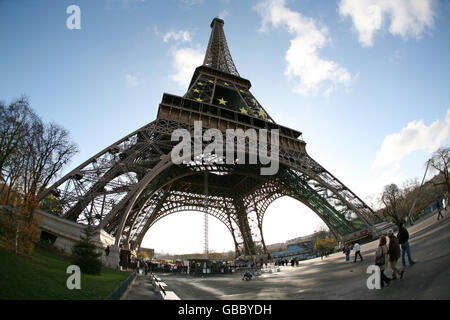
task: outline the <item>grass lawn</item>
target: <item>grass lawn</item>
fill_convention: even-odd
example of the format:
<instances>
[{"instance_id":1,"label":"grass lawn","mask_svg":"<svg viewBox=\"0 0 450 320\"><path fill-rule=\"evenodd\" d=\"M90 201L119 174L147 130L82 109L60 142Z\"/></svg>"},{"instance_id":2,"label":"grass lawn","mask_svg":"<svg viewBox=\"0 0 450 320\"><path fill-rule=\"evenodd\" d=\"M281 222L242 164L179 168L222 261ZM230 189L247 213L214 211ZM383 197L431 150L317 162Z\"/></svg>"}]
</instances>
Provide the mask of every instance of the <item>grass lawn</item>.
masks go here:
<instances>
[{"instance_id":1,"label":"grass lawn","mask_svg":"<svg viewBox=\"0 0 450 320\"><path fill-rule=\"evenodd\" d=\"M68 290L66 286L66 281L71 274L66 273L67 267L71 264L68 258L37 247L30 257L21 257L13 254L0 247L0 299L12 299L29 300L33 299L84 300L101 300L105 298L113 291L129 276L130 272L123 272L103 267L101 274L97 276L81 274L81 289Z\"/></svg>"}]
</instances>

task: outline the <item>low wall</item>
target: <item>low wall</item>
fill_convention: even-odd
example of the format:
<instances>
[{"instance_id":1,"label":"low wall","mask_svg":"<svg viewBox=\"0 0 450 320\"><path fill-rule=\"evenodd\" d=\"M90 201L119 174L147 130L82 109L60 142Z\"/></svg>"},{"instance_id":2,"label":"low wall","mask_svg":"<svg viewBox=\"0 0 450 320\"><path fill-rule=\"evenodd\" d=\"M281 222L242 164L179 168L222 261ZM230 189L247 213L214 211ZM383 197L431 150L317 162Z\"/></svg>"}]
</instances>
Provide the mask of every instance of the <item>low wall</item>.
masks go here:
<instances>
[{"instance_id":1,"label":"low wall","mask_svg":"<svg viewBox=\"0 0 450 320\"><path fill-rule=\"evenodd\" d=\"M122 282L105 300L120 300L122 296L124 296L127 291L133 284L136 278L137 272L137 270L134 270L127 279Z\"/></svg>"},{"instance_id":2,"label":"low wall","mask_svg":"<svg viewBox=\"0 0 450 320\"><path fill-rule=\"evenodd\" d=\"M80 240L86 226L40 210L36 213L40 216L40 232L44 231L53 235L56 236L56 240L53 245L68 254L71 254L73 245ZM119 262L119 251L114 244L115 238L103 230L99 230L93 239L94 244L97 248L97 252L101 254L101 260L103 265L114 268L118 268ZM109 245L110 251L108 255L106 254L105 250Z\"/></svg>"}]
</instances>

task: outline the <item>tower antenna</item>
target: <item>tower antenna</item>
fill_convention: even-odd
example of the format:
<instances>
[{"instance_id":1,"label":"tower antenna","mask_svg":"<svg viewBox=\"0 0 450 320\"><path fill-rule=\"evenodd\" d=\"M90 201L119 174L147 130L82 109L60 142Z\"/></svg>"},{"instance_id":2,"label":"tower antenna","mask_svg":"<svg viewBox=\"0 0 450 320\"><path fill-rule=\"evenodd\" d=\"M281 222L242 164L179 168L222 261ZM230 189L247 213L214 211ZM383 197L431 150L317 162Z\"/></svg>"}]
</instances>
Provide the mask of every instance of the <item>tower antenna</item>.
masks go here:
<instances>
[{"instance_id":1,"label":"tower antenna","mask_svg":"<svg viewBox=\"0 0 450 320\"><path fill-rule=\"evenodd\" d=\"M414 224L412 216L412 213L415 206L417 200L417 196L416 196L408 214L407 218L410 224L412 225ZM421 184L418 189L418 191L419 193L424 183L427 173L430 163L431 160L428 160L424 175L422 180Z\"/></svg>"},{"instance_id":2,"label":"tower antenna","mask_svg":"<svg viewBox=\"0 0 450 320\"><path fill-rule=\"evenodd\" d=\"M205 195L204 202L204 253L207 260L209 258L209 254L208 233L208 172L204 172L204 197Z\"/></svg>"}]
</instances>

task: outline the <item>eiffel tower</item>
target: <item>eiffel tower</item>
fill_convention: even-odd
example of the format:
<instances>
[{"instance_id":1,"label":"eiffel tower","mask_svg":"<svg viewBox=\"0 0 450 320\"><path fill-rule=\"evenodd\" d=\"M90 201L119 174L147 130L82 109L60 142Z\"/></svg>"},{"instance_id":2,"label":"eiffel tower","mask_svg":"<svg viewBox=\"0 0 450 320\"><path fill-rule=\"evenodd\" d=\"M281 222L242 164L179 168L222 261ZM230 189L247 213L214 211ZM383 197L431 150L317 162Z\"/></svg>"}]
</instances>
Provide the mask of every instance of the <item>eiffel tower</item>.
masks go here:
<instances>
[{"instance_id":1,"label":"eiffel tower","mask_svg":"<svg viewBox=\"0 0 450 320\"><path fill-rule=\"evenodd\" d=\"M211 24L211 33L203 64L196 68L186 94L182 97L164 93L159 108L156 120L133 132L99 152L56 182L42 195L41 200L52 194L58 198L63 208L62 217L79 223L93 225L115 237L115 246L122 246L132 249L139 249L144 236L155 223L173 213L184 211L204 211L204 183L206 174L208 179L207 213L220 220L230 231L235 245L236 255L251 255L267 253L262 227L265 211L273 201L286 195L300 201L319 216L338 240L345 241L364 236L376 236L374 225L377 218L373 210L348 188L323 167L309 156L301 132L277 124L250 91L251 83L239 75L230 53L223 29L224 21L215 17ZM195 134L195 121L202 121L202 134L208 129L219 129L225 142L227 129L278 130L279 166L277 173L272 175L260 175L262 164L224 163L217 155L197 153L196 158L176 164L171 159L171 152L180 141L172 141L171 136L176 129L184 129ZM271 142L266 145L267 151L274 152ZM249 145L245 139L247 157ZM234 160L239 160L236 151ZM259 147L265 147L259 140ZM233 144L239 143L233 139Z\"/></svg>"}]
</instances>

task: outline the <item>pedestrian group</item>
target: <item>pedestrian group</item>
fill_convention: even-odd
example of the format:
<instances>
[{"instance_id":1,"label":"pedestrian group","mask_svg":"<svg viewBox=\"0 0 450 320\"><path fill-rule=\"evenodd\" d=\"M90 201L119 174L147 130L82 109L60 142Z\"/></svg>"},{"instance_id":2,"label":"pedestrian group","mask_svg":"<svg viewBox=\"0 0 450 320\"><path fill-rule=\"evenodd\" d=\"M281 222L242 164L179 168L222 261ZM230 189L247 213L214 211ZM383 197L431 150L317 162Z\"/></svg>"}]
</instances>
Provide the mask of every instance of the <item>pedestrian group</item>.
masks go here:
<instances>
[{"instance_id":1,"label":"pedestrian group","mask_svg":"<svg viewBox=\"0 0 450 320\"><path fill-rule=\"evenodd\" d=\"M401 223L396 237L392 229L388 230L387 237L383 234L380 238L378 247L376 251L375 260L375 264L380 267L380 279L381 289L386 284L388 287L392 280L402 279L404 275L406 264L405 255L408 255L408 260L410 267L416 263L412 260L409 242L409 234L403 223ZM388 266L392 269L392 274L391 278L386 276L385 271ZM402 267L398 267L398 260L402 257ZM387 243L387 239L389 239L389 243Z\"/></svg>"},{"instance_id":2,"label":"pedestrian group","mask_svg":"<svg viewBox=\"0 0 450 320\"><path fill-rule=\"evenodd\" d=\"M396 237L392 229L388 230L387 235L381 235L379 241L375 256L375 263L380 269L380 284L382 289L386 284L388 287L392 280L402 279L404 275L406 264L406 255L410 266L415 264L411 256L411 252L409 242L409 234L403 223L401 223ZM354 262L355 264L357 260L358 255L361 262L363 259L359 243L353 243L353 250L355 251ZM346 261L350 261L350 255L352 248L350 244L347 242L342 250L346 257ZM389 266L392 270L392 274L390 278L384 273ZM402 267L398 267L398 261L401 256Z\"/></svg>"}]
</instances>

